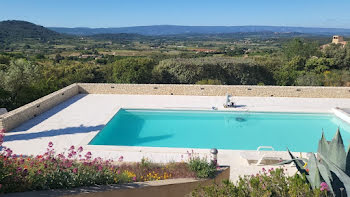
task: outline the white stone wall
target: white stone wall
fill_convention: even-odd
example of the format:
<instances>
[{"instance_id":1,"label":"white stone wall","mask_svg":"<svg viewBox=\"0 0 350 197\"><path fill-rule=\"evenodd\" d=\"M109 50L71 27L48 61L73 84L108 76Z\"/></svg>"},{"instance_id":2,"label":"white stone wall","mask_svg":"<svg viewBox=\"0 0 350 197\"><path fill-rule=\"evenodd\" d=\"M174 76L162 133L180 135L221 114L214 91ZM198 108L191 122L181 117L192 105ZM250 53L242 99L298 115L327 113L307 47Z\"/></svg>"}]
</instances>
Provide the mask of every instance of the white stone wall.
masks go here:
<instances>
[{"instance_id":1,"label":"white stone wall","mask_svg":"<svg viewBox=\"0 0 350 197\"><path fill-rule=\"evenodd\" d=\"M95 84L79 83L79 92L90 94L129 94L152 95L186 95L209 96L223 96L227 93L233 96L271 97L289 97L312 98L350 98L350 87L316 87L308 86L304 87L292 86L253 86L231 85L190 85L168 84Z\"/></svg>"},{"instance_id":2,"label":"white stone wall","mask_svg":"<svg viewBox=\"0 0 350 197\"><path fill-rule=\"evenodd\" d=\"M60 103L72 97L73 96L78 94L78 89L79 89L77 84L73 84L62 89L52 93L39 99L7 113L0 116L0 129L5 129L6 132L18 126L22 123L26 121L31 119L55 106Z\"/></svg>"},{"instance_id":3,"label":"white stone wall","mask_svg":"<svg viewBox=\"0 0 350 197\"><path fill-rule=\"evenodd\" d=\"M205 96L223 96L227 93L233 96L260 97L289 97L312 98L350 98L350 87L308 87L286 86L252 86L230 85L192 85L170 84L107 84L85 83L79 83L77 84L73 84L21 107L0 116L0 129L4 129L8 131L12 129L55 106L60 103L80 93L89 94L119 94L142 95L182 95Z\"/></svg>"}]
</instances>

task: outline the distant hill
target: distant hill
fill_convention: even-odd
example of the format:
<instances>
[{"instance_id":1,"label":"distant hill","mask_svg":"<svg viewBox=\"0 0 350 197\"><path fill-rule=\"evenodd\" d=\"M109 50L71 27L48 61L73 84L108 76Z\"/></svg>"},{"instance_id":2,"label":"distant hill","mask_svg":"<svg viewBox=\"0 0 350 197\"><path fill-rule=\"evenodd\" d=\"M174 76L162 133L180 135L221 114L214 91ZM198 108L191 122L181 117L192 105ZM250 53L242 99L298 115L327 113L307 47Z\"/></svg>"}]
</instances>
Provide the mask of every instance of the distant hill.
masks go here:
<instances>
[{"instance_id":1,"label":"distant hill","mask_svg":"<svg viewBox=\"0 0 350 197\"><path fill-rule=\"evenodd\" d=\"M42 26L36 25L32 23L23 21L10 20L8 21L0 21L0 41L5 42L18 42L22 41L26 39L33 39L45 42L46 41L52 40L63 37L61 34L51 30Z\"/></svg>"},{"instance_id":2,"label":"distant hill","mask_svg":"<svg viewBox=\"0 0 350 197\"><path fill-rule=\"evenodd\" d=\"M87 35L104 34L116 34L123 33L136 34L156 36L163 35L190 34L225 34L229 33L250 32L265 32L288 33L292 32L306 34L329 35L339 34L342 35L350 35L350 29L332 28L319 28L297 27L268 26L186 26L164 25L158 25L156 26L139 26L131 27L109 28L86 28L82 27L74 28L50 27L48 28L52 30L60 33L85 36Z\"/></svg>"}]
</instances>

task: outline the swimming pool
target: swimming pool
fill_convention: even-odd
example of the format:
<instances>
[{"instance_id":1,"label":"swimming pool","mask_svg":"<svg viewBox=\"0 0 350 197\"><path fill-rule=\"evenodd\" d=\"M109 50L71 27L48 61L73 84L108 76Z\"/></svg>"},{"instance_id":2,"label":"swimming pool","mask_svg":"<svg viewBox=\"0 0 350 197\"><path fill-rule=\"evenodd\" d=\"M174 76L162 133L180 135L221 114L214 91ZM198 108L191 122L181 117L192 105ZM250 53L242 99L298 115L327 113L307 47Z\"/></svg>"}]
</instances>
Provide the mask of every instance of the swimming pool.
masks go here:
<instances>
[{"instance_id":1,"label":"swimming pool","mask_svg":"<svg viewBox=\"0 0 350 197\"><path fill-rule=\"evenodd\" d=\"M287 146L291 151L304 152L317 151L317 146L323 129L327 139L331 140L339 126L346 148L350 139L350 125L337 118L332 114L280 113L258 112L196 111L172 110L120 109L117 113L97 135L90 141L90 145L138 146L153 147L197 148L211 148L241 150L256 150L258 146L272 146L277 150L286 150Z\"/></svg>"}]
</instances>

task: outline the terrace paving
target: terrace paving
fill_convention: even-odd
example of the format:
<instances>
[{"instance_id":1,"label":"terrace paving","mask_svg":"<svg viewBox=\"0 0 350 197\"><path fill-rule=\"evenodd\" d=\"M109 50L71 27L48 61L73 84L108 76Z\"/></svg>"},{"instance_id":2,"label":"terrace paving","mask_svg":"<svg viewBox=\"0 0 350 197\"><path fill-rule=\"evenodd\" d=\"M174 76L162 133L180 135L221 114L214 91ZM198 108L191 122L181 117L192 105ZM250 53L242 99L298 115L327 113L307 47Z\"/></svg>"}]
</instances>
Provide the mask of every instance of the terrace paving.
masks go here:
<instances>
[{"instance_id":1,"label":"terrace paving","mask_svg":"<svg viewBox=\"0 0 350 197\"><path fill-rule=\"evenodd\" d=\"M12 149L16 154L35 155L44 153L46 149L48 142L53 141L56 152L61 152L65 151L72 145L84 147L85 151L91 151L93 155L108 159L118 160L120 156L124 156L124 161L140 161L142 157L146 157L155 162L164 162L185 160L187 151L193 151L188 148L163 148L141 147L103 146L95 146L87 145L91 139L95 136L114 115L121 108L145 108L168 109L190 109L211 110L214 105L219 110L246 111L263 111L286 112L309 112L332 113L332 108L338 107L343 108L350 108L350 99L304 98L254 97L232 97L231 99L239 107L227 109L222 107L226 97L220 96L185 96L163 95L127 95L105 94L79 94L60 104L46 112L28 121L11 131L5 134L5 141L3 145ZM261 170L262 166L256 166L248 165L247 161L239 156L241 151L237 150L219 150L218 161L220 165L231 165L231 179L236 181L239 175L250 174L254 174ZM193 149L196 154L209 157L209 149ZM295 173L295 168L286 165L289 174ZM274 166L265 166L266 169Z\"/></svg>"}]
</instances>

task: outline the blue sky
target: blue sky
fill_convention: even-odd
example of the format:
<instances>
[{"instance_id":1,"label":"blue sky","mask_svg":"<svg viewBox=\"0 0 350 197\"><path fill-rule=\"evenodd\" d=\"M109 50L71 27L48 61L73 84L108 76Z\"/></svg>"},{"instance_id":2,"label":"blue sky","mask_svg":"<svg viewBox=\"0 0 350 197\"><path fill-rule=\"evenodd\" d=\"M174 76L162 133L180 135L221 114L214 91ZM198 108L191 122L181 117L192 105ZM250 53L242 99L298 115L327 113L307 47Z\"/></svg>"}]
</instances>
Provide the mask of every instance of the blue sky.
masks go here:
<instances>
[{"instance_id":1,"label":"blue sky","mask_svg":"<svg viewBox=\"0 0 350 197\"><path fill-rule=\"evenodd\" d=\"M221 25L227 26L244 25L298 26L311 27L329 27L350 28L350 0L340 0L336 1L332 0L0 0L0 20L24 20L45 26L68 27L117 27L151 25L161 25L165 24L176 25L206 25L210 26Z\"/></svg>"}]
</instances>

